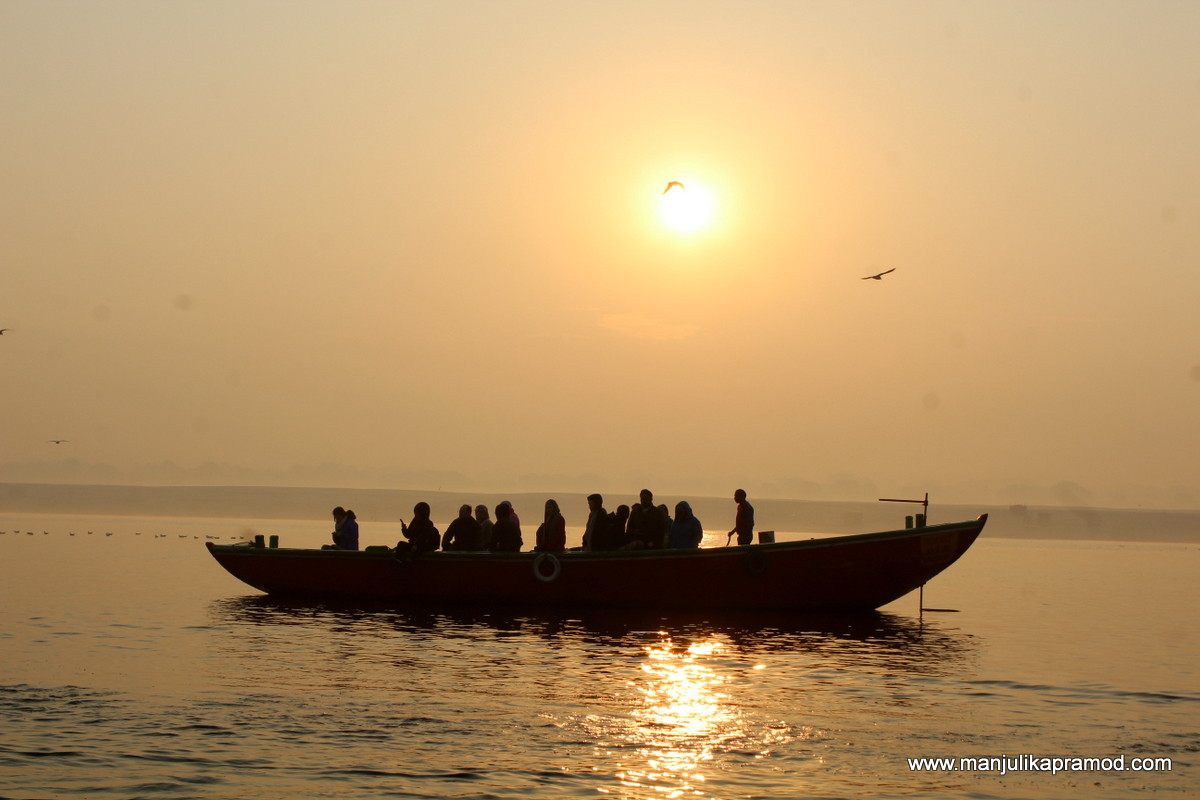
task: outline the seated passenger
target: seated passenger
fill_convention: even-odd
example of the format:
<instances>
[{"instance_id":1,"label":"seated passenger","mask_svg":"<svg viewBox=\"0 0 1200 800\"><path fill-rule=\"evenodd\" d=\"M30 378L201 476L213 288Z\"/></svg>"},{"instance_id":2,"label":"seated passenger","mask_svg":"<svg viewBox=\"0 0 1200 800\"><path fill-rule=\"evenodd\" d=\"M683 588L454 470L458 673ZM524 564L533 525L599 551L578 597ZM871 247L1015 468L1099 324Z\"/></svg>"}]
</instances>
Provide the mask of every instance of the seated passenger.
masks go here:
<instances>
[{"instance_id":1,"label":"seated passenger","mask_svg":"<svg viewBox=\"0 0 1200 800\"><path fill-rule=\"evenodd\" d=\"M359 550L359 527L356 519L356 515L353 510L347 509L345 513L345 519L340 534L339 549L350 550Z\"/></svg>"},{"instance_id":2,"label":"seated passenger","mask_svg":"<svg viewBox=\"0 0 1200 800\"><path fill-rule=\"evenodd\" d=\"M494 552L520 552L523 542L519 526L513 519L511 506L503 503L495 508L497 518L494 524L490 550Z\"/></svg>"},{"instance_id":3,"label":"seated passenger","mask_svg":"<svg viewBox=\"0 0 1200 800\"><path fill-rule=\"evenodd\" d=\"M406 541L397 542L396 551L400 553L412 552L416 553L437 551L440 544L440 535L438 530L433 524L430 517L431 511L429 504L425 502L418 502L414 508L414 518L411 526L407 525L401 519L402 531Z\"/></svg>"},{"instance_id":4,"label":"seated passenger","mask_svg":"<svg viewBox=\"0 0 1200 800\"><path fill-rule=\"evenodd\" d=\"M321 549L348 550L359 550L359 532L354 511L348 511L339 506L332 510L332 514L335 524L335 528L331 535L333 545L324 545Z\"/></svg>"},{"instance_id":5,"label":"seated passenger","mask_svg":"<svg viewBox=\"0 0 1200 800\"><path fill-rule=\"evenodd\" d=\"M492 535L494 524L490 517L489 511L486 505L480 504L475 507L475 518L479 524L480 528L480 550L491 550Z\"/></svg>"},{"instance_id":6,"label":"seated passenger","mask_svg":"<svg viewBox=\"0 0 1200 800\"><path fill-rule=\"evenodd\" d=\"M668 532L669 518L662 510L666 507L654 506L652 491L643 489L640 494L640 502L634 505L630 514L627 531L627 540L621 549L656 549L665 546Z\"/></svg>"},{"instance_id":7,"label":"seated passenger","mask_svg":"<svg viewBox=\"0 0 1200 800\"><path fill-rule=\"evenodd\" d=\"M619 505L616 512L608 513L593 544L593 550L609 551L621 549L626 542L626 526L630 513L630 508L626 505Z\"/></svg>"},{"instance_id":8,"label":"seated passenger","mask_svg":"<svg viewBox=\"0 0 1200 800\"><path fill-rule=\"evenodd\" d=\"M555 499L546 500L544 521L539 527L536 533L536 551L553 552L560 552L566 550L566 539L565 520Z\"/></svg>"},{"instance_id":9,"label":"seated passenger","mask_svg":"<svg viewBox=\"0 0 1200 800\"><path fill-rule=\"evenodd\" d=\"M685 549L691 549L698 548L703 538L703 528L699 520L695 517L689 504L684 500L677 504L675 511L675 518L671 525L668 541L668 548Z\"/></svg>"},{"instance_id":10,"label":"seated passenger","mask_svg":"<svg viewBox=\"0 0 1200 800\"><path fill-rule=\"evenodd\" d=\"M520 518L511 501L505 500L500 504L509 507L511 518L518 528L520 528Z\"/></svg>"},{"instance_id":11,"label":"seated passenger","mask_svg":"<svg viewBox=\"0 0 1200 800\"><path fill-rule=\"evenodd\" d=\"M461 551L477 551L482 549L480 524L472 515L472 508L469 504L465 504L460 507L459 516L449 526L442 539L442 549L446 551L452 550Z\"/></svg>"},{"instance_id":12,"label":"seated passenger","mask_svg":"<svg viewBox=\"0 0 1200 800\"><path fill-rule=\"evenodd\" d=\"M597 493L587 496L589 513L583 537L582 549L586 551L603 549L599 546L604 535L602 530L607 524L608 513L603 507L603 496Z\"/></svg>"}]
</instances>

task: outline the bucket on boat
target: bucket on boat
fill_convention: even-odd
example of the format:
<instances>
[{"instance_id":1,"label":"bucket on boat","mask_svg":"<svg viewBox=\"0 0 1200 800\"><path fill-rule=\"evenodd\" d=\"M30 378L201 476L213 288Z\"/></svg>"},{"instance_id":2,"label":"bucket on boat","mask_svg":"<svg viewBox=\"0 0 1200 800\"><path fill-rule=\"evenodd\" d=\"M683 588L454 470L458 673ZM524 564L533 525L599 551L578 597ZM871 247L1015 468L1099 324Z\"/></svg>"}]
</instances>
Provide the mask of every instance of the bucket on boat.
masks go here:
<instances>
[{"instance_id":1,"label":"bucket on boat","mask_svg":"<svg viewBox=\"0 0 1200 800\"><path fill-rule=\"evenodd\" d=\"M266 546L265 540L263 534L256 534L254 538L254 547L262 548Z\"/></svg>"},{"instance_id":2,"label":"bucket on boat","mask_svg":"<svg viewBox=\"0 0 1200 800\"><path fill-rule=\"evenodd\" d=\"M775 531L758 531L758 540L760 544L775 543Z\"/></svg>"},{"instance_id":3,"label":"bucket on boat","mask_svg":"<svg viewBox=\"0 0 1200 800\"><path fill-rule=\"evenodd\" d=\"M270 535L269 540L269 548L278 548L279 544L279 535Z\"/></svg>"},{"instance_id":4,"label":"bucket on boat","mask_svg":"<svg viewBox=\"0 0 1200 800\"><path fill-rule=\"evenodd\" d=\"M912 529L914 526L914 519L912 515L907 515L905 518L905 529Z\"/></svg>"},{"instance_id":5,"label":"bucket on boat","mask_svg":"<svg viewBox=\"0 0 1200 800\"><path fill-rule=\"evenodd\" d=\"M926 515L922 513L916 515L916 527L920 528L925 527L926 523Z\"/></svg>"}]
</instances>

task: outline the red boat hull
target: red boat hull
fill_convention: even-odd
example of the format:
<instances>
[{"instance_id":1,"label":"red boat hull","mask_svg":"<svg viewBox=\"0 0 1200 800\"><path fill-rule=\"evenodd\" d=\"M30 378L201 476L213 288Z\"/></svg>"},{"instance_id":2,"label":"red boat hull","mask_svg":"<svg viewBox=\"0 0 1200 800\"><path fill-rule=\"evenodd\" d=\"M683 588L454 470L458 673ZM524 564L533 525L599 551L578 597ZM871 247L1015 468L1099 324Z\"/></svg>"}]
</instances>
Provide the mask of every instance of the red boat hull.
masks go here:
<instances>
[{"instance_id":1,"label":"red boat hull","mask_svg":"<svg viewBox=\"0 0 1200 800\"><path fill-rule=\"evenodd\" d=\"M886 532L792 542L706 549L599 552L570 551L559 554L439 552L403 559L388 551L352 552L207 545L214 558L236 578L271 595L297 597L421 603L507 604L556 607L575 606L749 610L872 610L913 591L958 559L983 531L987 514L973 521Z\"/></svg>"}]
</instances>

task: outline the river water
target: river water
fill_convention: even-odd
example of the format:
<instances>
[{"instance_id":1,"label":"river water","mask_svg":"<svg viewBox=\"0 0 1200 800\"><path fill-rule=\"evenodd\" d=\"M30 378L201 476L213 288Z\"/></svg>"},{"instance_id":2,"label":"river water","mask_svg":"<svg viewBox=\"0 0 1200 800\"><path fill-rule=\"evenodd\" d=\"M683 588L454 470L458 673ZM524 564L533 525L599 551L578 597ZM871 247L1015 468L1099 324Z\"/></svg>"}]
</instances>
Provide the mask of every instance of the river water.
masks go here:
<instances>
[{"instance_id":1,"label":"river water","mask_svg":"<svg viewBox=\"0 0 1200 800\"><path fill-rule=\"evenodd\" d=\"M285 547L324 542L325 523L158 518L12 516L0 526L0 798L530 798L1064 798L1193 797L1200 793L1200 650L1194 613L1200 599L1200 545L981 538L962 560L926 586L924 606L945 610L921 612L914 594L868 616L751 616L511 612L501 608L443 609L364 608L275 602L229 577L204 550L205 540L279 533ZM1096 759L1057 771L974 764L915 771L911 758ZM398 538L398 531L373 529L380 543Z\"/></svg>"}]
</instances>

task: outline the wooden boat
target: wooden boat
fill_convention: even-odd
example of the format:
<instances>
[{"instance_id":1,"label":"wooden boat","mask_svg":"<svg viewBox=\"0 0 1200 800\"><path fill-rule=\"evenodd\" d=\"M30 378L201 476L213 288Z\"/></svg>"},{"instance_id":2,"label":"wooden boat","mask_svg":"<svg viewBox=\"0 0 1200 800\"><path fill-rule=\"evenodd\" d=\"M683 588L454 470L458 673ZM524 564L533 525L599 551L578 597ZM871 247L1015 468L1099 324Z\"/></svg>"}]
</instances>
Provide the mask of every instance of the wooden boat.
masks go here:
<instances>
[{"instance_id":1,"label":"wooden boat","mask_svg":"<svg viewBox=\"0 0 1200 800\"><path fill-rule=\"evenodd\" d=\"M927 582L959 558L979 536L987 520L986 513L975 520L892 531L789 542L684 550L536 553L436 552L402 557L385 548L354 551L272 548L249 545L222 546L206 543L211 554L234 577L273 596L428 604L466 603L488 605L626 607L644 609L801 610L871 610L890 603Z\"/></svg>"}]
</instances>

